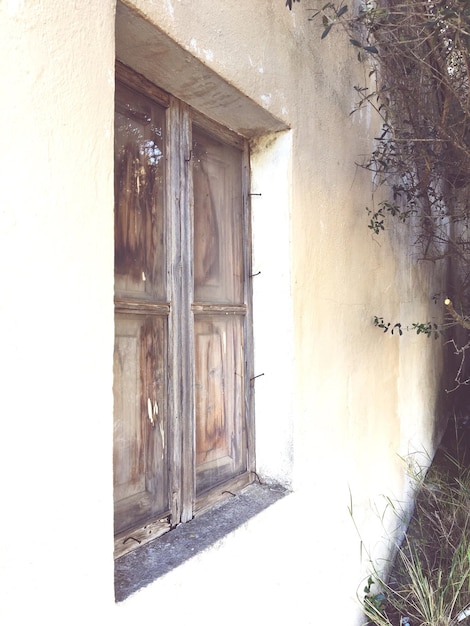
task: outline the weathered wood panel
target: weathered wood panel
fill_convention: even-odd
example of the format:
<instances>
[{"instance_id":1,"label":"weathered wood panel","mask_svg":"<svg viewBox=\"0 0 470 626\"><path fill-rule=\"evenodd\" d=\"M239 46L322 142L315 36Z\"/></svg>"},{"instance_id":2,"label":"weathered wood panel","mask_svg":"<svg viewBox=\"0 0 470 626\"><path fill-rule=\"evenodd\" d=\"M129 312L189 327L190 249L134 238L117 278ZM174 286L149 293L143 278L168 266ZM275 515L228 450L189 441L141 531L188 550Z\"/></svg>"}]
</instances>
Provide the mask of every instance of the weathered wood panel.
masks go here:
<instances>
[{"instance_id":1,"label":"weathered wood panel","mask_svg":"<svg viewBox=\"0 0 470 626\"><path fill-rule=\"evenodd\" d=\"M232 315L206 315L202 314L195 317L195 394L196 416L196 490L198 495L204 491L246 470L246 449L244 381L244 343L243 334L244 317Z\"/></svg>"},{"instance_id":2,"label":"weathered wood panel","mask_svg":"<svg viewBox=\"0 0 470 626\"><path fill-rule=\"evenodd\" d=\"M194 209L194 302L221 303L244 303L243 280L244 276L243 235L243 212L241 150L221 142L196 127L193 131L192 161L193 165Z\"/></svg>"},{"instance_id":3,"label":"weathered wood panel","mask_svg":"<svg viewBox=\"0 0 470 626\"><path fill-rule=\"evenodd\" d=\"M168 419L168 319L170 308L167 298L165 238L166 228L165 197L166 165L166 108L118 82L116 94L115 139L115 349L114 372L114 473L115 533L119 534L168 514L170 501L168 472L169 444Z\"/></svg>"},{"instance_id":4,"label":"weathered wood panel","mask_svg":"<svg viewBox=\"0 0 470 626\"><path fill-rule=\"evenodd\" d=\"M168 511L169 506L167 454L167 393L166 389L167 353L167 322L165 317L116 315L114 367L114 402L115 408L114 431L114 476L115 532L118 533Z\"/></svg>"},{"instance_id":5,"label":"weathered wood panel","mask_svg":"<svg viewBox=\"0 0 470 626\"><path fill-rule=\"evenodd\" d=\"M161 300L165 300L166 287L166 264L164 250L165 226L165 180L166 176L165 157L165 108L123 86L118 83L116 97L115 136L115 201L117 209L115 213L115 293L117 297Z\"/></svg>"},{"instance_id":6,"label":"weathered wood panel","mask_svg":"<svg viewBox=\"0 0 470 626\"><path fill-rule=\"evenodd\" d=\"M254 471L252 472L246 472L234 478L224 482L224 483L198 496L195 503L194 511L196 515L198 515L206 511L215 505L226 499L232 498L240 491L255 480L256 475Z\"/></svg>"},{"instance_id":7,"label":"weathered wood panel","mask_svg":"<svg viewBox=\"0 0 470 626\"><path fill-rule=\"evenodd\" d=\"M168 532L171 528L169 516L154 520L141 526L115 536L114 549L114 557L117 558L131 551L137 547L144 545L149 542Z\"/></svg>"}]
</instances>

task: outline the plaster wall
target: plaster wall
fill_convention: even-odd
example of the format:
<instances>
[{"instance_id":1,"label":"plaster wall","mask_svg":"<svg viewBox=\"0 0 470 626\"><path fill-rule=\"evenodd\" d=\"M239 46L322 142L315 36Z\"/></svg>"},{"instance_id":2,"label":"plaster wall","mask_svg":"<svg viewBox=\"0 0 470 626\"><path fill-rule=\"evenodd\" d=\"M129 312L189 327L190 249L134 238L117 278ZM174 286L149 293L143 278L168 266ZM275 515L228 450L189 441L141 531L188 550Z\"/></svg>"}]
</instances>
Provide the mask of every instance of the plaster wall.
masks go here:
<instances>
[{"instance_id":1,"label":"plaster wall","mask_svg":"<svg viewBox=\"0 0 470 626\"><path fill-rule=\"evenodd\" d=\"M378 513L387 496L401 500L406 509L410 492L401 456L416 452L429 461L435 445L434 421L440 377L440 345L417 337L384 335L371 324L374 314L406 322L440 316L428 295L440 289L440 276L401 251L406 242L392 230L377 238L368 231L364 207L370 203L371 177L354 163L369 150L377 127L366 113L349 116L355 103L353 85L360 84L368 70L357 62L354 51L332 33L323 43L302 2L289 13L282 0L219 2L216 8L211 0L128 0L118 6L116 28L114 1L4 0L0 4L2 115L0 235L3 390L0 397L2 494L6 505L0 524L5 545L0 563L1 623L19 625L47 618L49 624L96 622L121 624L152 619L211 624L314 624L331 618L353 626L360 621L355 594L368 565L359 558L359 540L349 516L350 496L364 544L376 557L387 555ZM294 492L214 546L119 605L114 604L112 546L113 142L114 55L197 108L251 138L253 200L254 271L255 343L256 380L257 464L262 478L290 485Z\"/></svg>"},{"instance_id":2,"label":"plaster wall","mask_svg":"<svg viewBox=\"0 0 470 626\"><path fill-rule=\"evenodd\" d=\"M80 2L7 0L0 3L1 152L0 257L2 292L0 300L1 335L0 466L2 501L1 534L4 539L0 567L0 621L6 625L34 623L38 621L82 623L95 606L113 602L111 553L112 469L111 441L113 320L113 189L112 180L114 72L114 2Z\"/></svg>"}]
</instances>

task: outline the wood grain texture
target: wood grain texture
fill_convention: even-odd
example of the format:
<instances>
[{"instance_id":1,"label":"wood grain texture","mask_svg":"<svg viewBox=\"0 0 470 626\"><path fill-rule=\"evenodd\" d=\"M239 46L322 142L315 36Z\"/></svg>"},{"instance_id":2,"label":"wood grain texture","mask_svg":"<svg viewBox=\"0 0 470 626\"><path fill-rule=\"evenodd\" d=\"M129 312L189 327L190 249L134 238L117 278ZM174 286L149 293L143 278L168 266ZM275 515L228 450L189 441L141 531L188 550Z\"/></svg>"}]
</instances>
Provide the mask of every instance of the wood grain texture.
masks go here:
<instances>
[{"instance_id":1,"label":"wood grain texture","mask_svg":"<svg viewBox=\"0 0 470 626\"><path fill-rule=\"evenodd\" d=\"M114 455L116 556L124 553L175 526L254 480L253 378L251 327L251 265L248 142L205 118L180 101L154 87L127 68L118 67L124 84L118 84L116 100L115 320L116 326L114 385L115 406Z\"/></svg>"}]
</instances>

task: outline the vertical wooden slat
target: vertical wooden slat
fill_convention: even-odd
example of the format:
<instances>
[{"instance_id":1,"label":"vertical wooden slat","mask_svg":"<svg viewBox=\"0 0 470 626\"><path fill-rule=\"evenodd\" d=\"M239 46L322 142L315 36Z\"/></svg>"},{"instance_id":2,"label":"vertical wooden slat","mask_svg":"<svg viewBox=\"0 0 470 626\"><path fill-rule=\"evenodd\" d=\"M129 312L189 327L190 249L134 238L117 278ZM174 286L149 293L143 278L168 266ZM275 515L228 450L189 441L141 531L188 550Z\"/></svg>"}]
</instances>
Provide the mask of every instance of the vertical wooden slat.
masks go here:
<instances>
[{"instance_id":1,"label":"vertical wooden slat","mask_svg":"<svg viewBox=\"0 0 470 626\"><path fill-rule=\"evenodd\" d=\"M168 134L167 150L168 154L168 185L167 189L168 217L169 225L166 242L168 251L170 269L168 278L169 294L171 305L169 320L169 330L170 360L168 374L171 417L169 427L169 432L171 440L171 465L170 480L171 502L171 523L176 526L181 520L182 498L181 488L182 470L183 463L181 442L182 436L183 410L181 393L182 377L181 371L180 344L183 326L180 313L182 305L182 264L180 244L181 222L180 224L181 196L179 192L181 176L179 113L179 103L172 98L167 112Z\"/></svg>"},{"instance_id":2,"label":"vertical wooden slat","mask_svg":"<svg viewBox=\"0 0 470 626\"><path fill-rule=\"evenodd\" d=\"M243 147L242 166L243 212L243 228L244 244L243 248L244 262L244 300L247 306L247 313L245 317L245 416L246 451L247 455L247 472L254 473L256 468L255 445L255 425L254 421L255 407L255 383L254 360L253 317L253 293L252 284L253 278L252 255L252 224L250 186L250 155L248 142L246 140Z\"/></svg>"},{"instance_id":3,"label":"vertical wooden slat","mask_svg":"<svg viewBox=\"0 0 470 626\"><path fill-rule=\"evenodd\" d=\"M181 165L182 177L180 185L182 199L181 212L181 251L183 274L183 295L181 315L184 333L181 339L180 352L182 372L182 398L184 422L182 428L182 446L184 462L182 480L182 486L183 504L181 522L189 521L194 515L195 489L195 470L194 453L195 431L194 392L194 340L193 317L191 306L194 297L193 274L193 252L194 248L192 219L193 213L192 142L191 116L189 107L181 103L180 115L181 133Z\"/></svg>"}]
</instances>

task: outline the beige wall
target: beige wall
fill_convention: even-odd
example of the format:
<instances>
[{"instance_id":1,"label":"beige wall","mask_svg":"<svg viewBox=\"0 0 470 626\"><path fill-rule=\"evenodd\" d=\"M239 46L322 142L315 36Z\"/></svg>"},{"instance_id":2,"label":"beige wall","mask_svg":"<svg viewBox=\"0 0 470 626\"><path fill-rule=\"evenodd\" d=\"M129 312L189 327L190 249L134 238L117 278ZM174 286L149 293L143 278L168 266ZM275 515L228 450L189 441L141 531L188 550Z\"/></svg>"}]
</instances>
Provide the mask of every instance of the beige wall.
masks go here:
<instances>
[{"instance_id":1,"label":"beige wall","mask_svg":"<svg viewBox=\"0 0 470 626\"><path fill-rule=\"evenodd\" d=\"M384 506L384 495L401 499L409 493L401 455L433 453L435 400L440 376L438 344L415 336L393 337L372 327L374 314L405 322L424 320L441 313L428 297L439 288L393 232L376 237L368 230L364 207L370 204L371 176L353 164L369 150L375 129L366 113L350 116L354 103L353 85L361 82L364 72L351 49L333 34L321 43L318 27L308 21L307 4L300 3L289 13L282 0L219 2L200 0L125 1L139 19L119 5L116 47L118 57L211 116L253 138L253 191L263 195L253 199L254 267L262 272L255 284L255 355L257 371L265 375L257 380L258 468L265 479L281 480L295 492L204 553L116 607L113 598L112 523L113 179L112 142L115 37L113 0L4 0L0 1L2 182L0 221L2 368L0 455L3 497L0 620L7 625L46 621L51 625L93 623L127 624L159 619L209 624L317 624L328 619L354 626L359 618L354 595L367 566L359 561L359 541L348 513L351 493L364 544L377 555L385 550L376 507Z\"/></svg>"}]
</instances>

